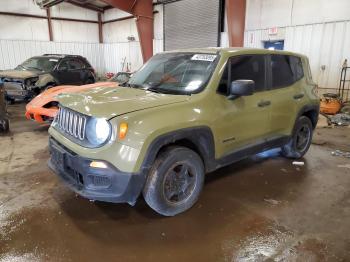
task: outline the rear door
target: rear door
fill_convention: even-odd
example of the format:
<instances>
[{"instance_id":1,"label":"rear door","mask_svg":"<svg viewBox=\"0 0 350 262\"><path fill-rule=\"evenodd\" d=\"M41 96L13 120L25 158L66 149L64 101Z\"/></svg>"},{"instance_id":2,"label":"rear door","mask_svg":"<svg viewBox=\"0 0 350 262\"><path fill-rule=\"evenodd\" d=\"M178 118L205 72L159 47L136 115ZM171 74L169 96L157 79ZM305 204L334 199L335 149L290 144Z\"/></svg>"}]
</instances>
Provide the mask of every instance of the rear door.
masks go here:
<instances>
[{"instance_id":1,"label":"rear door","mask_svg":"<svg viewBox=\"0 0 350 262\"><path fill-rule=\"evenodd\" d=\"M296 115L297 115L298 104L304 99L304 94L302 89L304 78L302 63L300 58L295 56L275 54L277 55L269 55L269 87L271 90L271 122L270 124L271 136L280 136L289 135L294 125Z\"/></svg>"},{"instance_id":2,"label":"rear door","mask_svg":"<svg viewBox=\"0 0 350 262\"><path fill-rule=\"evenodd\" d=\"M70 81L73 81L69 84L84 84L86 80L86 72L85 65L77 58L71 58L68 63L69 65L69 70L71 78Z\"/></svg>"},{"instance_id":3,"label":"rear door","mask_svg":"<svg viewBox=\"0 0 350 262\"><path fill-rule=\"evenodd\" d=\"M218 122L216 126L220 126L219 135L220 141L216 141L222 145L221 150L224 155L240 149L240 148L253 146L264 142L269 132L269 127L270 101L269 92L266 88L267 81L266 64L266 55L245 55L243 56L235 56L230 58L227 65L219 86L218 93L223 94L218 98L222 101L219 101L221 114L218 118ZM255 93L251 96L245 96L230 100L227 97L229 85L233 81L242 79L255 81Z\"/></svg>"}]
</instances>

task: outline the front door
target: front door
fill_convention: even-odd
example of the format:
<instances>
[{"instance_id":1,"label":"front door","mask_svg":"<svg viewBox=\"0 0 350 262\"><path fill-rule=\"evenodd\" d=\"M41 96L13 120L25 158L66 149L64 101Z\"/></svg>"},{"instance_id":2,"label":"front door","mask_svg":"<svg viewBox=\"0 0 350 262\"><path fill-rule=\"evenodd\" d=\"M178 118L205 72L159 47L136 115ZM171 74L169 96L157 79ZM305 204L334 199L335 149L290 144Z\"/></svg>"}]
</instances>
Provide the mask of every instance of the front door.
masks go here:
<instances>
[{"instance_id":1,"label":"front door","mask_svg":"<svg viewBox=\"0 0 350 262\"><path fill-rule=\"evenodd\" d=\"M262 144L269 133L269 121L271 105L269 90L266 90L267 79L266 66L266 55L245 55L243 56L236 56L229 59L218 90L221 95L217 96L219 100L221 116L217 119L222 123L218 123L219 129L219 141L215 142L220 145L217 157L221 157L246 147L252 147L258 144ZM249 96L240 97L230 100L227 97L229 85L234 80L250 80L255 81L255 91L253 95Z\"/></svg>"}]
</instances>

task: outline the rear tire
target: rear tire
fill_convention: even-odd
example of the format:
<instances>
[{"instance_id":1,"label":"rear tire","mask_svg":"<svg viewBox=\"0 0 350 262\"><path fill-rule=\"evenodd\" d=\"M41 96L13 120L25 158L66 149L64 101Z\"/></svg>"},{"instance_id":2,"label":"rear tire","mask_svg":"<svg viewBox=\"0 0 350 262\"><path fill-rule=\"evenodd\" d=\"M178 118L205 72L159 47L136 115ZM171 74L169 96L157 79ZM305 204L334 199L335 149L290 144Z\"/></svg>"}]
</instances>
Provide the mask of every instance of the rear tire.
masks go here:
<instances>
[{"instance_id":1,"label":"rear tire","mask_svg":"<svg viewBox=\"0 0 350 262\"><path fill-rule=\"evenodd\" d=\"M197 153L185 147L174 147L176 146L168 148L157 157L152 167L145 186L143 192L144 199L151 208L160 214L166 216L173 216L183 212L191 208L196 202L203 187L205 174L203 162Z\"/></svg>"},{"instance_id":2,"label":"rear tire","mask_svg":"<svg viewBox=\"0 0 350 262\"><path fill-rule=\"evenodd\" d=\"M86 80L85 84L91 84L95 83L95 80L91 78L90 78Z\"/></svg>"},{"instance_id":3,"label":"rear tire","mask_svg":"<svg viewBox=\"0 0 350 262\"><path fill-rule=\"evenodd\" d=\"M290 140L287 144L282 147L282 151L281 151L283 156L289 158L300 158L304 156L308 150L311 144L313 131L313 127L311 121L308 117L304 116L301 116L297 121L294 128L292 136Z\"/></svg>"}]
</instances>

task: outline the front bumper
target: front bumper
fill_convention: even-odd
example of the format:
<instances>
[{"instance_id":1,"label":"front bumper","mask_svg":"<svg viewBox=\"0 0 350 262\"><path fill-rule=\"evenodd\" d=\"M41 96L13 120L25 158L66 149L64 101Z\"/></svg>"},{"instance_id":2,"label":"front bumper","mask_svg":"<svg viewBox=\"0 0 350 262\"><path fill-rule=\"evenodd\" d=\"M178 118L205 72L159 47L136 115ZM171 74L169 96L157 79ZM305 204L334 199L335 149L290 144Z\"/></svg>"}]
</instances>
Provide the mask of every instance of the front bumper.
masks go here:
<instances>
[{"instance_id":1,"label":"front bumper","mask_svg":"<svg viewBox=\"0 0 350 262\"><path fill-rule=\"evenodd\" d=\"M49 143L50 152L49 167L69 186L71 190L84 197L93 200L117 203L129 203L130 205L134 205L143 188L145 181L145 174L139 174L127 173L120 171L109 163L105 162L107 164L107 168L94 168L90 167L91 160L80 156L71 151L60 144L52 138L50 138Z\"/></svg>"},{"instance_id":2,"label":"front bumper","mask_svg":"<svg viewBox=\"0 0 350 262\"><path fill-rule=\"evenodd\" d=\"M13 90L7 90L5 91L5 95L6 99L11 100L26 100L30 99L35 96L35 92L31 90L27 90L21 89L15 90L11 89Z\"/></svg>"}]
</instances>

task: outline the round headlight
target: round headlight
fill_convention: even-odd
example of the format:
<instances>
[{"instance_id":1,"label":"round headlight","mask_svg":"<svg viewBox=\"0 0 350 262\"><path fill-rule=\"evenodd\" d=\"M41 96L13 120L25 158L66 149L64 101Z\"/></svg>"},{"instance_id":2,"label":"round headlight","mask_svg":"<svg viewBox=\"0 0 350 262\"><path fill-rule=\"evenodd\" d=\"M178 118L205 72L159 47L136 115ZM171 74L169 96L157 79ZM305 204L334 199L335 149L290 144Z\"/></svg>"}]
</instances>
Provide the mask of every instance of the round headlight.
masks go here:
<instances>
[{"instance_id":1,"label":"round headlight","mask_svg":"<svg viewBox=\"0 0 350 262\"><path fill-rule=\"evenodd\" d=\"M100 118L96 119L97 118L93 118L91 119L90 119L86 127L86 136L91 145L96 146L103 145L101 144L105 143L110 136L111 131L111 127L108 121L104 119Z\"/></svg>"}]
</instances>

